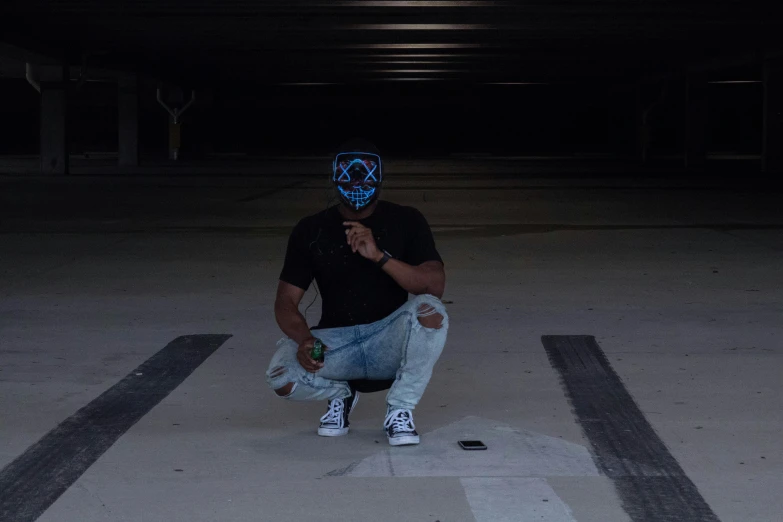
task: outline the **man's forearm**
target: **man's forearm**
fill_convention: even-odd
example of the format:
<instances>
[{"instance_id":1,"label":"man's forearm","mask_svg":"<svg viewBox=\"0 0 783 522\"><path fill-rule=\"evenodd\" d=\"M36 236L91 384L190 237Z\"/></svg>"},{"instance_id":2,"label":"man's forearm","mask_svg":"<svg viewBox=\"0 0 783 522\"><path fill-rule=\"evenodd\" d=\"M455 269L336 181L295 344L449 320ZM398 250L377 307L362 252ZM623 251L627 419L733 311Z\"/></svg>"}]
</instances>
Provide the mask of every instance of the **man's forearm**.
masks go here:
<instances>
[{"instance_id":1,"label":"man's forearm","mask_svg":"<svg viewBox=\"0 0 783 522\"><path fill-rule=\"evenodd\" d=\"M296 306L291 303L279 302L275 302L275 315L277 323L285 335L300 344L306 340L313 337L311 332L304 317Z\"/></svg>"},{"instance_id":2,"label":"man's forearm","mask_svg":"<svg viewBox=\"0 0 783 522\"><path fill-rule=\"evenodd\" d=\"M413 266L395 259L391 259L386 262L382 268L389 275L405 290L414 295L431 294L441 299L445 288L445 276L441 263L426 263L419 266Z\"/></svg>"}]
</instances>

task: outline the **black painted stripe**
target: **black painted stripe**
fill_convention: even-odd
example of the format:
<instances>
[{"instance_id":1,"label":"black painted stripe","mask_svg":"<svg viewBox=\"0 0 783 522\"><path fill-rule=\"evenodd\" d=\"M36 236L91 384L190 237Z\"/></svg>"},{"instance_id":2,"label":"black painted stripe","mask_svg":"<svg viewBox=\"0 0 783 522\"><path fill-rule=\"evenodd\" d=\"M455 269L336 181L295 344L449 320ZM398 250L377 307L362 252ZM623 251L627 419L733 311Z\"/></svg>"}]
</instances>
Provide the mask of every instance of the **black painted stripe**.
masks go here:
<instances>
[{"instance_id":1,"label":"black painted stripe","mask_svg":"<svg viewBox=\"0 0 783 522\"><path fill-rule=\"evenodd\" d=\"M719 522L718 518L649 423L611 366L593 336L543 336L542 340L552 366L559 372L575 413L592 447L594 460L599 470L612 479L626 511L634 522Z\"/></svg>"},{"instance_id":2,"label":"black painted stripe","mask_svg":"<svg viewBox=\"0 0 783 522\"><path fill-rule=\"evenodd\" d=\"M11 522L33 522L52 504L105 452L129 429L178 386L200 365L231 336L227 335L190 335L175 339L116 384L56 427L3 469L0 473L0 520Z\"/></svg>"}]
</instances>

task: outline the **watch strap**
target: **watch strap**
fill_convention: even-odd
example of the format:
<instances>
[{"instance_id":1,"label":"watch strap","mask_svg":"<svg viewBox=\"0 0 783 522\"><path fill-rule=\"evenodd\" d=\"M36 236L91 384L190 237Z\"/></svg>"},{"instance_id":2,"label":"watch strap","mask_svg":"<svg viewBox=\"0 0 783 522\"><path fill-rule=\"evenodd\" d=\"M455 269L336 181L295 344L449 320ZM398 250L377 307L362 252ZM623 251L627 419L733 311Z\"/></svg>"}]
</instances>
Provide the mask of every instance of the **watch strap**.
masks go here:
<instances>
[{"instance_id":1,"label":"watch strap","mask_svg":"<svg viewBox=\"0 0 783 522\"><path fill-rule=\"evenodd\" d=\"M378 268L382 268L392 257L387 251L383 250L383 256L377 263Z\"/></svg>"}]
</instances>

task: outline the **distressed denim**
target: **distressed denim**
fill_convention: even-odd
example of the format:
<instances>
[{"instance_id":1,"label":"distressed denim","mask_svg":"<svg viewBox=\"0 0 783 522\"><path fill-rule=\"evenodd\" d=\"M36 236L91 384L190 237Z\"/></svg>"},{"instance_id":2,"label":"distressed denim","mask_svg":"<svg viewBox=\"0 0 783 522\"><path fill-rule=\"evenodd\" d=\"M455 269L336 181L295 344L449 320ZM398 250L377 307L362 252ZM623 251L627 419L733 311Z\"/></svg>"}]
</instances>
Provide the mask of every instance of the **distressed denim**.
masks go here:
<instances>
[{"instance_id":1,"label":"distressed denim","mask_svg":"<svg viewBox=\"0 0 783 522\"><path fill-rule=\"evenodd\" d=\"M387 317L371 324L316 330L312 333L327 345L323 368L315 374L307 372L298 362L296 356L298 344L289 338L281 338L266 375L269 386L275 391L293 382L292 392L283 398L299 401L326 400L349 397L352 393L347 381L359 379L380 380L395 379L387 395L387 404L396 409L415 409L430 380L434 366L441 354L447 338L448 318L445 307L436 296L422 295L415 297ZM443 317L440 329L424 327L418 319L438 313Z\"/></svg>"}]
</instances>

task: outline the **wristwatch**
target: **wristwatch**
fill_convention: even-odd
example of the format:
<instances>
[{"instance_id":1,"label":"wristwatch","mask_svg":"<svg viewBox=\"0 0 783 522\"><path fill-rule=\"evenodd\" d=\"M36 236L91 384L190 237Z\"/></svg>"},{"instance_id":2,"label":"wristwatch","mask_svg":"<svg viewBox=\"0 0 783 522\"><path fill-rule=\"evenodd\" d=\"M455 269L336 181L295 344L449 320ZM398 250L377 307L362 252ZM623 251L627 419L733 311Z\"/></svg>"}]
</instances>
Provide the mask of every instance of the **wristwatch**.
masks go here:
<instances>
[{"instance_id":1,"label":"wristwatch","mask_svg":"<svg viewBox=\"0 0 783 522\"><path fill-rule=\"evenodd\" d=\"M377 267L382 268L389 260L393 258L386 250L382 250L383 254L383 256L377 263Z\"/></svg>"}]
</instances>

